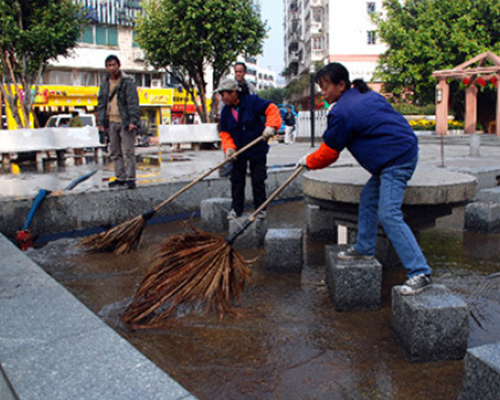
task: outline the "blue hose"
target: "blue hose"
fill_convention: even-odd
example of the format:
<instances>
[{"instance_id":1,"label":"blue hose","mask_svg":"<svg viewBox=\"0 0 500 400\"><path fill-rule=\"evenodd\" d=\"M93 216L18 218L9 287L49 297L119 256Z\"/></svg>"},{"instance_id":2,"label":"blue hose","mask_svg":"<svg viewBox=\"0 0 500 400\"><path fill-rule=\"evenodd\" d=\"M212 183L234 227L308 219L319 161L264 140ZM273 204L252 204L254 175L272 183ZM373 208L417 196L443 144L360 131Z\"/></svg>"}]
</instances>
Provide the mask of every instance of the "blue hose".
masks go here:
<instances>
[{"instance_id":1,"label":"blue hose","mask_svg":"<svg viewBox=\"0 0 500 400\"><path fill-rule=\"evenodd\" d=\"M37 195L34 200L32 205L25 222L22 229L23 231L27 231L32 221L36 211L44 199L50 191L48 191L44 189L40 189Z\"/></svg>"}]
</instances>

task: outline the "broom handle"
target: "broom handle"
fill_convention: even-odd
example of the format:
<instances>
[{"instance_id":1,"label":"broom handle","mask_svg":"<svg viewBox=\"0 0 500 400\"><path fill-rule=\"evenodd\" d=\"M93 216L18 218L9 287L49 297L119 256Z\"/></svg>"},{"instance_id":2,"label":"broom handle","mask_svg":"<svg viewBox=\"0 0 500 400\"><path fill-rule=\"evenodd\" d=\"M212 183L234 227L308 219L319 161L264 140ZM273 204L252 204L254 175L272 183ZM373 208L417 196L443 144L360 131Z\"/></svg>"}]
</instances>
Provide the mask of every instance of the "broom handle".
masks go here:
<instances>
[{"instance_id":1,"label":"broom handle","mask_svg":"<svg viewBox=\"0 0 500 400\"><path fill-rule=\"evenodd\" d=\"M153 214L183 193L200 181L218 169L226 163L234 159L248 149L266 138L262 135L257 138L248 144L237 151L231 156L225 159L205 173L200 176L158 205L151 210L142 215L147 219L152 218Z\"/></svg>"},{"instance_id":2,"label":"broom handle","mask_svg":"<svg viewBox=\"0 0 500 400\"><path fill-rule=\"evenodd\" d=\"M255 220L258 214L267 207L268 204L272 201L293 181L302 171L305 167L301 165L297 167L294 173L285 181L267 198L265 202L260 205L244 222L235 232L229 236L226 240L229 244L232 244L236 238L244 232Z\"/></svg>"}]
</instances>

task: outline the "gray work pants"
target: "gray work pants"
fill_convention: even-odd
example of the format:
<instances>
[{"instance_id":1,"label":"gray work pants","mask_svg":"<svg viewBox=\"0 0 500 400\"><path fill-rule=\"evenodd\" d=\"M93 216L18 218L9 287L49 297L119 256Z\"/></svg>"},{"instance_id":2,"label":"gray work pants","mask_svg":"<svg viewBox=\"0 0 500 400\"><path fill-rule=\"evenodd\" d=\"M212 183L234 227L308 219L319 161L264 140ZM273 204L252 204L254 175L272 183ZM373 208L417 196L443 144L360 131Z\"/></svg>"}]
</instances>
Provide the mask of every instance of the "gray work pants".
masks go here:
<instances>
[{"instance_id":1,"label":"gray work pants","mask_svg":"<svg viewBox=\"0 0 500 400\"><path fill-rule=\"evenodd\" d=\"M109 123L110 157L114 164L115 174L118 180L122 181L131 180L135 180L136 176L135 147L135 131L129 131L128 127L122 127L122 123L111 122Z\"/></svg>"}]
</instances>

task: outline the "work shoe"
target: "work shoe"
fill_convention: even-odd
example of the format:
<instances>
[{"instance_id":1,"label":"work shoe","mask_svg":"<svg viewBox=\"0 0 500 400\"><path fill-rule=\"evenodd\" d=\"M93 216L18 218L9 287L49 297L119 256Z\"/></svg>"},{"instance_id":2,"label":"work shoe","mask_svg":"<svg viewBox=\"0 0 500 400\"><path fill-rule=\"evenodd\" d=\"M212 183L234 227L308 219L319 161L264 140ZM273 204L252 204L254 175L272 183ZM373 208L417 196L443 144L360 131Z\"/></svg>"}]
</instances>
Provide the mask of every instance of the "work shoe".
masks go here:
<instances>
[{"instance_id":1,"label":"work shoe","mask_svg":"<svg viewBox=\"0 0 500 400\"><path fill-rule=\"evenodd\" d=\"M430 275L420 274L409 278L400 288L400 293L403 295L415 295L421 292L432 284L432 280Z\"/></svg>"},{"instance_id":2,"label":"work shoe","mask_svg":"<svg viewBox=\"0 0 500 400\"><path fill-rule=\"evenodd\" d=\"M118 179L113 181L108 182L108 187L111 188L117 188L121 186L125 185L125 181L119 180Z\"/></svg>"},{"instance_id":3,"label":"work shoe","mask_svg":"<svg viewBox=\"0 0 500 400\"><path fill-rule=\"evenodd\" d=\"M261 211L257 214L255 218L258 219L265 219L267 216L267 214L265 210L263 210Z\"/></svg>"},{"instance_id":4,"label":"work shoe","mask_svg":"<svg viewBox=\"0 0 500 400\"><path fill-rule=\"evenodd\" d=\"M238 218L239 217L233 208L227 215L227 219L230 220L234 220Z\"/></svg>"},{"instance_id":5,"label":"work shoe","mask_svg":"<svg viewBox=\"0 0 500 400\"><path fill-rule=\"evenodd\" d=\"M351 247L347 249L347 250L339 252L337 256L339 259L346 260L370 260L374 259L374 255L364 255L357 252L354 248L355 247Z\"/></svg>"},{"instance_id":6,"label":"work shoe","mask_svg":"<svg viewBox=\"0 0 500 400\"><path fill-rule=\"evenodd\" d=\"M127 179L126 184L128 188L129 189L135 189L136 187L136 185L135 180L128 180Z\"/></svg>"}]
</instances>

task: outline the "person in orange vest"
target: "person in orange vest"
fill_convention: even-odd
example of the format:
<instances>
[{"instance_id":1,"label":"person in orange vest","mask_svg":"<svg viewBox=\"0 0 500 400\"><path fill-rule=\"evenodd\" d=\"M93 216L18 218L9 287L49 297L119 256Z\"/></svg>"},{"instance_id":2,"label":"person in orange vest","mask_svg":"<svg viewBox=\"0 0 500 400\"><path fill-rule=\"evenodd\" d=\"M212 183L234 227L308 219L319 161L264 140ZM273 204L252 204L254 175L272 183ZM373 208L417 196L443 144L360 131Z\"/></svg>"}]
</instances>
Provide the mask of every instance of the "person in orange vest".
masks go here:
<instances>
[{"instance_id":1,"label":"person in orange vest","mask_svg":"<svg viewBox=\"0 0 500 400\"><path fill-rule=\"evenodd\" d=\"M248 94L240 96L240 87L234 79L227 79L220 84L216 91L221 97L225 105L221 111L220 128L220 136L223 150L228 158L238 150L262 135L267 139L274 136L282 123L278 107L274 104L255 95ZM256 209L267 200L265 182L267 178L267 155L269 148L267 141L261 141L240 155L234 160L231 175L232 209L228 215L228 219L237 218L243 214L245 199L245 184L247 167L250 166L252 189L254 205ZM266 213L264 210L259 213L258 218L265 218Z\"/></svg>"}]
</instances>

